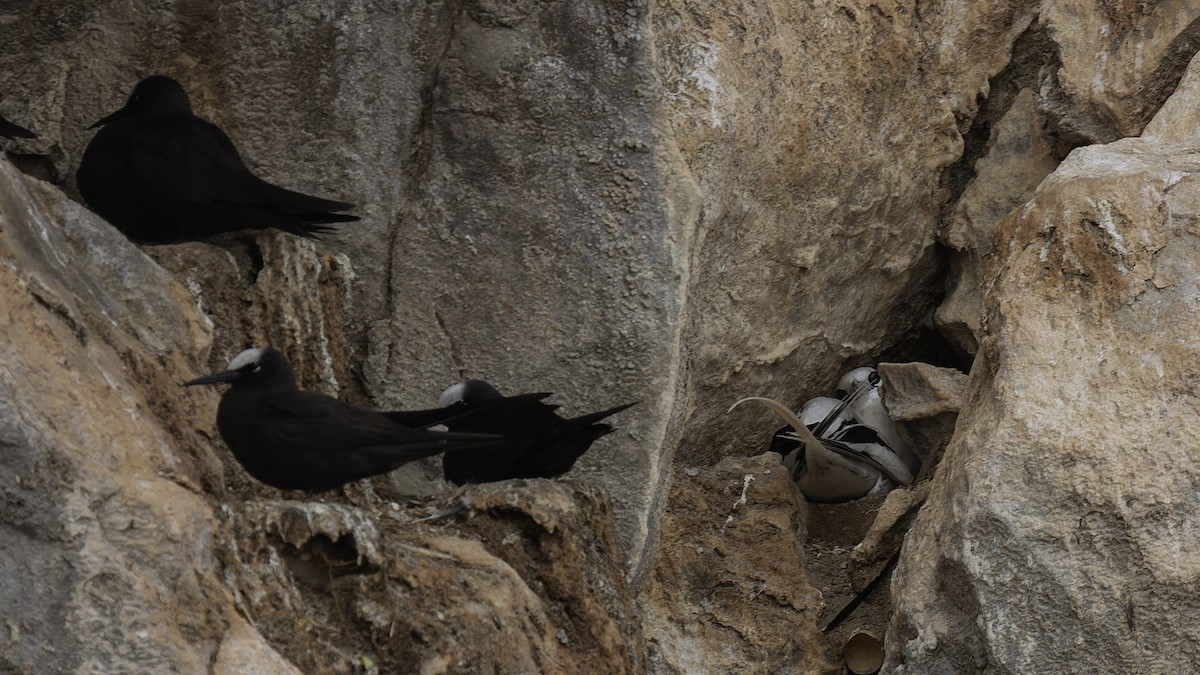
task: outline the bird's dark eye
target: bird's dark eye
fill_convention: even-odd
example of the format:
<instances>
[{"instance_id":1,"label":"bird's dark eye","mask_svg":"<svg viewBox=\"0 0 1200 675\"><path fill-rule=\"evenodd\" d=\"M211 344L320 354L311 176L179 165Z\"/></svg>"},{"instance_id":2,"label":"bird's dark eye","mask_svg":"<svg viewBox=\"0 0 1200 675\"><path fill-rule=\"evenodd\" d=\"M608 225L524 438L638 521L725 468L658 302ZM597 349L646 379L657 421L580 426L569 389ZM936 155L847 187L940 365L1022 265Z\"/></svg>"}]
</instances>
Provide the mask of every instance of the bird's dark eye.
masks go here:
<instances>
[{"instance_id":1,"label":"bird's dark eye","mask_svg":"<svg viewBox=\"0 0 1200 675\"><path fill-rule=\"evenodd\" d=\"M879 385L881 381L881 376L877 372L873 372L869 374L868 379L869 384L873 386Z\"/></svg>"}]
</instances>

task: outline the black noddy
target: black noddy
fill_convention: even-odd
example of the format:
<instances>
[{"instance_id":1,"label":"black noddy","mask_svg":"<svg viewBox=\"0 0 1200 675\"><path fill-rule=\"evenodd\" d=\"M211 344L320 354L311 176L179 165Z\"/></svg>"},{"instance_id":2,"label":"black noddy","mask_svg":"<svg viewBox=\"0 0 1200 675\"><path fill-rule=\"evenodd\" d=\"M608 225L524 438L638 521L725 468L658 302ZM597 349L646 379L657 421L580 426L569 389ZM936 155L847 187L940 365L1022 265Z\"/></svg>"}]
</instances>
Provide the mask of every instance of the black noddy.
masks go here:
<instances>
[{"instance_id":1,"label":"black noddy","mask_svg":"<svg viewBox=\"0 0 1200 675\"><path fill-rule=\"evenodd\" d=\"M221 396L216 423L220 434L241 466L258 481L285 490L325 491L359 479L389 472L408 462L443 452L476 448L504 440L498 435L443 432L414 428L389 419L386 415L353 406L320 393L298 390L290 362L278 350L270 347L244 350L231 361L227 369L189 381L185 386L227 383L233 385Z\"/></svg>"},{"instance_id":2,"label":"black noddy","mask_svg":"<svg viewBox=\"0 0 1200 675\"><path fill-rule=\"evenodd\" d=\"M12 139L17 138L37 138L37 135L27 129L13 123L0 115L0 137Z\"/></svg>"},{"instance_id":3,"label":"black noddy","mask_svg":"<svg viewBox=\"0 0 1200 675\"><path fill-rule=\"evenodd\" d=\"M462 450L443 455L443 472L446 479L458 485L491 482L515 478L552 478L566 473L597 439L612 432L614 427L598 421L636 404L630 403L571 419L565 419L557 414L558 406L543 402L551 394L543 393L504 396L490 384L481 380L465 380L445 390L439 400L440 408L423 411L402 411L383 413L398 423L421 427L440 424L453 431L485 433L502 435L504 440L487 447Z\"/></svg>"},{"instance_id":4,"label":"black noddy","mask_svg":"<svg viewBox=\"0 0 1200 675\"><path fill-rule=\"evenodd\" d=\"M161 244L193 240L230 231L275 228L306 238L336 229L324 224L357 221L358 216L336 213L352 208L352 204L319 198L281 188L260 179L247 168L230 139L219 127L194 115L187 94L177 81L157 74L138 82L124 107L96 122L91 128L102 127L87 146L75 178L82 195L90 207L136 243Z\"/></svg>"}]
</instances>

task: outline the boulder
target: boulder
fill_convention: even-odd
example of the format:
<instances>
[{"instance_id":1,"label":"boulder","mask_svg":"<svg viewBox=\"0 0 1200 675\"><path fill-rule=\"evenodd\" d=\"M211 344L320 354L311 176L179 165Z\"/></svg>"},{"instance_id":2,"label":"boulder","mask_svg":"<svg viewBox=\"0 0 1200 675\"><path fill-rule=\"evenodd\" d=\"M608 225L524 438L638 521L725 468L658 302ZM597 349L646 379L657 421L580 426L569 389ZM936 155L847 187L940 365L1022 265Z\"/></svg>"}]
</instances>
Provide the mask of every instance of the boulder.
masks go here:
<instances>
[{"instance_id":1,"label":"boulder","mask_svg":"<svg viewBox=\"0 0 1200 675\"><path fill-rule=\"evenodd\" d=\"M1187 78L1142 136L1075 150L1039 188L1032 200L1002 223L985 293L983 339L956 432L903 551L893 586L895 610L888 639L888 667L897 672L1093 672L1097 671L1178 672L1191 670L1200 658L1195 594L1200 526L1193 453L1200 441L1194 419L1200 396L1187 384L1200 376L1200 324L1194 319L1197 206L1200 201L1200 154L1195 151L1195 96L1200 83L1200 64L1193 62Z\"/></svg>"}]
</instances>

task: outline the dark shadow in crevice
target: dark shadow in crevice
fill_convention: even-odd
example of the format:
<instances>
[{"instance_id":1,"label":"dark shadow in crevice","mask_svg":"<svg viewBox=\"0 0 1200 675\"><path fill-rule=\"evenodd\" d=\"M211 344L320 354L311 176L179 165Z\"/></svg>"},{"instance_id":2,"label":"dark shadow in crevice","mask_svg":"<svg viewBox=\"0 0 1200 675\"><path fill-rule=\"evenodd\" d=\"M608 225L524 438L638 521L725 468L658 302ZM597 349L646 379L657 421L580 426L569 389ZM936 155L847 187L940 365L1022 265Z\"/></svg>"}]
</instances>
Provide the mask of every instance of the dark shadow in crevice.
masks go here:
<instances>
[{"instance_id":1,"label":"dark shadow in crevice","mask_svg":"<svg viewBox=\"0 0 1200 675\"><path fill-rule=\"evenodd\" d=\"M368 575L378 572L378 568L366 561L359 552L352 535L346 535L335 541L325 534L316 534L298 548L290 544L284 543L279 547L280 555L288 570L299 583L318 590L326 590L335 578L350 575Z\"/></svg>"},{"instance_id":2,"label":"dark shadow in crevice","mask_svg":"<svg viewBox=\"0 0 1200 675\"><path fill-rule=\"evenodd\" d=\"M1200 51L1200 18L1194 20L1175 37L1168 46L1164 56L1155 69L1147 79L1144 89L1147 95L1137 110L1143 124L1147 124L1175 91L1193 57Z\"/></svg>"},{"instance_id":3,"label":"dark shadow in crevice","mask_svg":"<svg viewBox=\"0 0 1200 675\"><path fill-rule=\"evenodd\" d=\"M10 162L25 175L50 183L67 191L66 181L55 165L53 160L49 155L41 154L27 154L8 152L5 154ZM75 199L82 204L86 204L79 199Z\"/></svg>"},{"instance_id":4,"label":"dark shadow in crevice","mask_svg":"<svg viewBox=\"0 0 1200 675\"><path fill-rule=\"evenodd\" d=\"M250 262L249 273L249 285L255 285L259 275L264 268L265 264L264 257L261 249L257 242L252 238L246 238L246 251Z\"/></svg>"},{"instance_id":5,"label":"dark shadow in crevice","mask_svg":"<svg viewBox=\"0 0 1200 675\"><path fill-rule=\"evenodd\" d=\"M894 363L923 362L939 367L956 369L965 373L969 372L973 361L972 356L964 353L943 336L934 325L933 314L942 304L952 286L949 282L954 269L950 263L954 250L935 241L930 254L931 262L937 269L929 283L939 291L930 293L926 314L921 321L879 352L874 361ZM852 367L865 364L847 363L847 370Z\"/></svg>"},{"instance_id":6,"label":"dark shadow in crevice","mask_svg":"<svg viewBox=\"0 0 1200 675\"><path fill-rule=\"evenodd\" d=\"M993 127L1009 110L1019 92L1027 88L1038 91L1045 74L1055 72L1062 66L1058 46L1052 39L1044 26L1035 21L1014 41L1011 60L1002 71L990 79L987 98L980 96L978 110L965 130L960 128L964 141L964 151L959 160L947 168L943 176L943 181L949 191L949 198L943 211L943 223L951 213L975 175L975 163L987 153L987 146ZM1079 138L1067 143L1087 144L1085 139Z\"/></svg>"},{"instance_id":7,"label":"dark shadow in crevice","mask_svg":"<svg viewBox=\"0 0 1200 675\"><path fill-rule=\"evenodd\" d=\"M930 322L926 321L915 328L894 345L881 353L878 358L877 362L896 363L923 362L937 367L951 368L967 374L970 370L973 359L961 355L937 330Z\"/></svg>"}]
</instances>

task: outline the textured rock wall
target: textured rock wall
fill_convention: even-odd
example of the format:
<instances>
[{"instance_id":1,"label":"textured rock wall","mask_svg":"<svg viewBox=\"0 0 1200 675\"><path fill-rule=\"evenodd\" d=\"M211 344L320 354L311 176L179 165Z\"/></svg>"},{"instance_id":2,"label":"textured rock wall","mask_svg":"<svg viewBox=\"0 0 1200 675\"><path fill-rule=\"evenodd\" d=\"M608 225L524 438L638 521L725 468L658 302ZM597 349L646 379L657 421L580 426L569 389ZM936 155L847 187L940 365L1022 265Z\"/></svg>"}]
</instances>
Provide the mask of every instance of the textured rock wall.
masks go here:
<instances>
[{"instance_id":1,"label":"textured rock wall","mask_svg":"<svg viewBox=\"0 0 1200 675\"><path fill-rule=\"evenodd\" d=\"M1194 61L1185 82L1140 137L1075 150L1038 189L1032 200L999 225L997 254L988 269L982 339L967 404L924 510L911 533L893 585L896 608L887 649L896 672L1000 672L1121 670L1127 672L1186 672L1200 662L1194 589L1200 578L1196 547L1200 515L1195 503L1198 394L1190 384L1197 374L1196 275L1200 156L1195 152L1200 63Z\"/></svg>"},{"instance_id":2,"label":"textured rock wall","mask_svg":"<svg viewBox=\"0 0 1200 675\"><path fill-rule=\"evenodd\" d=\"M1191 170L1196 86L1175 87L1200 43L1200 14L1190 2L733 3L698 0L551 2L318 3L95 0L0 7L0 109L44 137L4 144L14 163L73 192L71 176L94 120L118 106L139 76L164 71L186 82L199 112L227 128L256 171L287 186L357 202L363 221L315 244L273 234L154 249L144 255L50 187L20 178L2 162L4 448L7 597L36 597L2 652L15 669L235 669L245 653L262 669L368 668L362 657L486 671L587 663L583 653L631 673L648 667L607 531L608 503L590 489L530 488L562 509L581 504L587 517L562 520L601 550L551 531L546 513L515 526L495 502L476 502L494 526L423 530L375 495L437 495L426 465L350 490L332 502L346 522L384 523L372 545L396 559L336 573L365 542L288 536L278 493L249 481L214 439L211 392L180 393L175 383L263 340L288 349L305 385L373 406L426 405L447 382L482 375L508 390L554 390L569 414L640 398L575 473L605 486L627 570L645 589L652 668L668 672L739 659L772 668L830 666L809 584L770 565L781 560L803 565L804 526L778 482L745 491L748 518L721 528L743 476L769 467L737 457L760 450L773 424L757 410L725 415L729 402L757 393L796 403L827 388L846 367L910 348L917 328L934 324L965 364L978 351L969 404L896 575L889 657L896 668L1030 670L1048 661L1066 672L1085 654L1114 669L1173 669L1192 659L1190 625L1157 621L1186 603L1191 516L1186 503L1188 459ZM417 610L430 590L451 587L489 599L456 617L461 634ZM287 637L291 617L335 623L317 655ZM490 662L470 642L524 637L519 650ZM738 553L696 577L690 545ZM65 625L79 635L49 658L41 645ZM953 414L939 412L917 436L944 437ZM334 567L278 567L289 557L325 557ZM522 626L521 637L488 631L492 618ZM413 593L371 597L374 579ZM465 596L445 595L436 606L455 612ZM673 465L694 470L669 488ZM422 636L417 647L396 637L395 629ZM1161 451L1143 438L1176 438Z\"/></svg>"},{"instance_id":3,"label":"textured rock wall","mask_svg":"<svg viewBox=\"0 0 1200 675\"><path fill-rule=\"evenodd\" d=\"M462 514L432 522L418 522L436 509L381 500L367 484L349 489L342 498L312 497L302 503L280 501L280 492L252 482L214 443L215 393L181 388L179 384L206 368L214 325L203 313L203 285L232 274L227 291L234 299L243 277L236 261L217 256L201 282L188 279L212 249L190 244L155 251L166 263L201 257L172 274L51 185L22 176L7 160L0 160L0 405L0 587L6 633L0 644L0 672L63 672L293 673L298 672L408 672L414 662L429 672L589 672L594 663L607 672L644 672L647 658L614 530L612 510L603 489L536 482L479 488L462 496ZM262 247L308 272L263 269L245 294L246 316L254 316L266 290L329 270L308 246L266 236ZM282 341L292 320L300 321L319 305L276 293ZM326 361L311 352L302 362L305 377L318 384ZM235 331L235 312L213 314Z\"/></svg>"},{"instance_id":4,"label":"textured rock wall","mask_svg":"<svg viewBox=\"0 0 1200 675\"><path fill-rule=\"evenodd\" d=\"M832 654L816 626L823 602L804 572L803 548L807 510L797 487L775 453L751 458L728 458L712 467L687 467L676 479L676 493L663 518L661 536L672 544L663 547L643 592L646 630L656 671L668 673L722 672L824 672L834 669Z\"/></svg>"},{"instance_id":5,"label":"textured rock wall","mask_svg":"<svg viewBox=\"0 0 1200 675\"><path fill-rule=\"evenodd\" d=\"M198 112L226 128L256 172L283 185L354 202L364 220L321 242L321 248L340 255L334 273L351 280L345 305L309 333L297 332L282 346L307 345L340 331L347 348L326 350L323 383L383 407L428 406L445 386L466 376L485 377L505 391L555 391L566 412L576 414L634 400L643 402L617 420L621 428L581 462L580 474L596 477L614 494L622 541L635 560L650 538L650 515L666 474L664 435L675 387L681 253L660 185L653 120L656 84L646 59L645 7L637 2L380 3L182 2L135 0L75 4L64 13L31 6L10 11L0 29L5 90L30 93L28 105L15 104L10 113L42 132L44 139L24 145L40 174L68 183L88 138L87 125L120 105L137 78L156 71L172 74L186 84ZM205 284L206 308L217 313L231 294L220 284ZM236 339L277 338L279 328L240 326ZM218 334L220 358L247 344Z\"/></svg>"},{"instance_id":6,"label":"textured rock wall","mask_svg":"<svg viewBox=\"0 0 1200 675\"><path fill-rule=\"evenodd\" d=\"M229 606L212 600L230 596L219 582L211 552L217 523L199 488L216 463L205 441L184 421L206 409L195 398L181 394L174 379L203 360L211 328L182 287L125 240L111 236L112 229L48 186L23 179L9 162L0 160L0 321L4 338L0 350L0 465L2 593L9 632L0 651L0 669L24 672L202 670L230 619Z\"/></svg>"},{"instance_id":7,"label":"textured rock wall","mask_svg":"<svg viewBox=\"0 0 1200 675\"><path fill-rule=\"evenodd\" d=\"M919 324L941 290L934 244L941 202L947 198L941 175L964 152L960 132L989 76L1002 68L1009 45L1032 19L1031 3L968 3L917 10L915 3L790 3L658 2L652 8L656 58L664 83L664 115L683 161L703 197L691 236L685 330L687 416L679 418L683 451L689 458L758 452L764 444L768 415L757 411L723 414L741 396L762 394L797 403L828 388L846 368L874 357Z\"/></svg>"}]
</instances>

